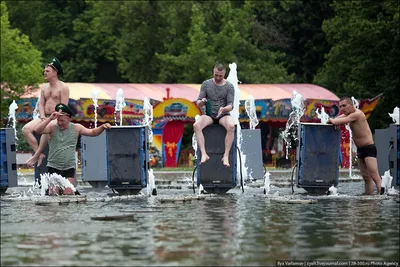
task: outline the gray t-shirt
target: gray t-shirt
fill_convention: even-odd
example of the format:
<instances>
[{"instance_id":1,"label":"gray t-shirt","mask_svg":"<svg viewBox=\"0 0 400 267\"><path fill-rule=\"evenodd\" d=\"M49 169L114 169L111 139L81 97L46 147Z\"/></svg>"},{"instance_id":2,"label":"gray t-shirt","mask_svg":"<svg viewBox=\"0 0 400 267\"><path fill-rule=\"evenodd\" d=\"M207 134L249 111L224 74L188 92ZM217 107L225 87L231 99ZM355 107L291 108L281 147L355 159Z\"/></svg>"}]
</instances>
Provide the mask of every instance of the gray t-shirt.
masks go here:
<instances>
[{"instance_id":1,"label":"gray t-shirt","mask_svg":"<svg viewBox=\"0 0 400 267\"><path fill-rule=\"evenodd\" d=\"M229 105L233 107L234 95L234 86L228 81L223 85L219 86L214 83L213 79L208 79L202 83L199 96L197 100L201 100L201 99L205 98L210 101L211 106L212 116L214 119L217 115L220 108ZM224 113L220 116L222 116L230 113Z\"/></svg>"},{"instance_id":2,"label":"gray t-shirt","mask_svg":"<svg viewBox=\"0 0 400 267\"><path fill-rule=\"evenodd\" d=\"M72 168L76 169L75 153L78 137L75 132L75 128L73 123L69 123L69 128L61 132L57 124L53 136L48 140L49 149L47 167L51 167L60 170L67 170Z\"/></svg>"}]
</instances>

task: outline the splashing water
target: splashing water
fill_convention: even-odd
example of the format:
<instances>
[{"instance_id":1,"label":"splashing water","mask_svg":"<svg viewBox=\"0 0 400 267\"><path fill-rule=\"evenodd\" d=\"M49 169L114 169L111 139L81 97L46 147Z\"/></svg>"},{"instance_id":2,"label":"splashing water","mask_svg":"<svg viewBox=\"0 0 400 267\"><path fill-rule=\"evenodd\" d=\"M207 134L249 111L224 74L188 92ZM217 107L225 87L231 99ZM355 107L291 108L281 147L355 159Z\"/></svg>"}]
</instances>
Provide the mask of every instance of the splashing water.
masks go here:
<instances>
[{"instance_id":1,"label":"splashing water","mask_svg":"<svg viewBox=\"0 0 400 267\"><path fill-rule=\"evenodd\" d=\"M195 134L195 132L192 137L192 146L195 152L194 154L194 158L197 159L197 148L198 148L197 144L197 140ZM195 117L195 121L197 121L200 117L201 116L197 115Z\"/></svg>"},{"instance_id":2,"label":"splashing water","mask_svg":"<svg viewBox=\"0 0 400 267\"><path fill-rule=\"evenodd\" d=\"M359 101L352 96L351 99L353 104L356 109L359 109Z\"/></svg>"},{"instance_id":3,"label":"splashing water","mask_svg":"<svg viewBox=\"0 0 400 267\"><path fill-rule=\"evenodd\" d=\"M321 107L320 112L317 108L316 113L318 118L320 119L322 124L327 124L327 122L329 118L329 116L325 111L324 107Z\"/></svg>"},{"instance_id":4,"label":"splashing water","mask_svg":"<svg viewBox=\"0 0 400 267\"><path fill-rule=\"evenodd\" d=\"M10 106L9 107L8 120L8 124L9 128L12 124L12 128L14 128L15 139L18 140L17 134L16 131L16 110L18 109L18 105L16 103L14 99Z\"/></svg>"},{"instance_id":5,"label":"splashing water","mask_svg":"<svg viewBox=\"0 0 400 267\"><path fill-rule=\"evenodd\" d=\"M349 178L352 178L352 154L353 146L352 131L349 124L346 124L345 127L349 133Z\"/></svg>"},{"instance_id":6,"label":"splashing water","mask_svg":"<svg viewBox=\"0 0 400 267\"><path fill-rule=\"evenodd\" d=\"M149 178L147 186L147 195L150 196L153 194L153 190L157 189L156 188L155 183L155 177L153 173L153 171L154 170L150 169L148 171L148 176Z\"/></svg>"},{"instance_id":7,"label":"splashing water","mask_svg":"<svg viewBox=\"0 0 400 267\"><path fill-rule=\"evenodd\" d=\"M33 120L38 119L40 118L40 114L39 109L40 98L41 94L39 94L37 101L35 105L35 107L33 113Z\"/></svg>"},{"instance_id":8,"label":"splashing water","mask_svg":"<svg viewBox=\"0 0 400 267\"><path fill-rule=\"evenodd\" d=\"M45 174L40 174L41 180L41 190L40 194L41 196L45 196L46 190L49 189L58 187L62 189L69 188L71 188L73 192L76 192L76 188L70 182L70 181L62 176L55 173L50 174L48 173L43 173Z\"/></svg>"},{"instance_id":9,"label":"splashing water","mask_svg":"<svg viewBox=\"0 0 400 267\"><path fill-rule=\"evenodd\" d=\"M230 113L233 119L236 126L237 136L237 146L239 149L240 156L238 153L237 158L238 166L240 166L240 157L242 161L241 164L242 173L244 177L248 177L248 170L245 163L246 161L246 156L242 151L242 136L241 129L239 121L239 115L240 95L240 91L238 85L239 81L237 75L237 67L236 63L232 63L230 64L229 65L230 71L228 75L227 80L228 81L234 86L235 92L234 98L233 109ZM237 173L239 170L239 168L237 168Z\"/></svg>"},{"instance_id":10,"label":"splashing water","mask_svg":"<svg viewBox=\"0 0 400 267\"><path fill-rule=\"evenodd\" d=\"M339 195L337 191L337 188L333 185L328 189L329 195L333 196L337 196Z\"/></svg>"},{"instance_id":11,"label":"splashing water","mask_svg":"<svg viewBox=\"0 0 400 267\"><path fill-rule=\"evenodd\" d=\"M123 109L126 105L124 96L122 88L119 88L116 95L115 113L114 115L115 121L116 124L116 115L119 110L120 127L121 125L122 127L123 116L122 118L122 113Z\"/></svg>"},{"instance_id":12,"label":"splashing water","mask_svg":"<svg viewBox=\"0 0 400 267\"><path fill-rule=\"evenodd\" d=\"M400 112L398 107L395 107L392 114L388 113L388 114L392 119L395 124L399 125L400 123L400 118L399 120Z\"/></svg>"},{"instance_id":13,"label":"splashing water","mask_svg":"<svg viewBox=\"0 0 400 267\"><path fill-rule=\"evenodd\" d=\"M285 130L280 134L284 141L285 141L286 147L286 159L288 159L289 151L290 148L291 150L291 141L293 140L297 140L297 127L300 121L300 118L303 116L304 112L304 106L303 97L298 93L294 89L291 101L292 111L289 115L289 117L287 121Z\"/></svg>"},{"instance_id":14,"label":"splashing water","mask_svg":"<svg viewBox=\"0 0 400 267\"><path fill-rule=\"evenodd\" d=\"M246 112L248 115L249 119L249 123L250 129L255 129L259 122L257 117L255 104L254 99L255 98L251 95L250 95L248 100L245 101L245 108Z\"/></svg>"},{"instance_id":15,"label":"splashing water","mask_svg":"<svg viewBox=\"0 0 400 267\"><path fill-rule=\"evenodd\" d=\"M351 128L349 124L346 124L345 127L348 130L349 134L349 178L351 178L353 177L352 172L352 166L353 160L352 156L353 144L353 139L352 132ZM357 110L359 107L359 103L352 95L351 99L354 106Z\"/></svg>"},{"instance_id":16,"label":"splashing water","mask_svg":"<svg viewBox=\"0 0 400 267\"><path fill-rule=\"evenodd\" d=\"M95 129L97 126L97 115L98 101L98 97L99 91L97 89L93 88L91 92L92 99L94 108L95 124Z\"/></svg>"},{"instance_id":17,"label":"splashing water","mask_svg":"<svg viewBox=\"0 0 400 267\"><path fill-rule=\"evenodd\" d=\"M144 126L148 126L148 129L149 143L152 143L153 137L152 127L153 115L153 106L152 106L148 97L145 97L144 100L143 108L144 112L144 117L142 123Z\"/></svg>"},{"instance_id":18,"label":"splashing water","mask_svg":"<svg viewBox=\"0 0 400 267\"><path fill-rule=\"evenodd\" d=\"M203 188L202 184L200 184L198 190L198 195L200 195L204 192L204 188Z\"/></svg>"},{"instance_id":19,"label":"splashing water","mask_svg":"<svg viewBox=\"0 0 400 267\"><path fill-rule=\"evenodd\" d=\"M142 121L142 125L147 127L148 129L148 140L149 144L151 144L153 140L152 124L153 120L153 107L150 102L150 98L146 97L145 96L143 104L143 108L144 116ZM148 196L155 195L157 195L157 192L155 184L155 177L151 168L150 167L148 171L148 175L147 192Z\"/></svg>"},{"instance_id":20,"label":"splashing water","mask_svg":"<svg viewBox=\"0 0 400 267\"><path fill-rule=\"evenodd\" d=\"M270 173L268 172L266 172L264 176L264 194L268 194L270 190Z\"/></svg>"},{"instance_id":21,"label":"splashing water","mask_svg":"<svg viewBox=\"0 0 400 267\"><path fill-rule=\"evenodd\" d=\"M385 194L388 194L388 192L391 187L393 177L390 174L390 170L386 170L388 171L385 171L383 176L382 177L381 175L382 179L381 187L385 189Z\"/></svg>"}]
</instances>

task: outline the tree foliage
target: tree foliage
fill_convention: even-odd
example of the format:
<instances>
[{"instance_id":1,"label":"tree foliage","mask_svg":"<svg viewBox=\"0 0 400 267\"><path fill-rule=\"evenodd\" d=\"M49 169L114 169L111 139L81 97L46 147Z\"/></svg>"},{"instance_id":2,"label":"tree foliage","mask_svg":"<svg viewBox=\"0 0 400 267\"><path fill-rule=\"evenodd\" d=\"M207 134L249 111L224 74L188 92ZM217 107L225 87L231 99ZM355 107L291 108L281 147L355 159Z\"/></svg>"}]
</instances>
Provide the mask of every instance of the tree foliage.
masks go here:
<instances>
[{"instance_id":1,"label":"tree foliage","mask_svg":"<svg viewBox=\"0 0 400 267\"><path fill-rule=\"evenodd\" d=\"M400 74L400 59L399 4L393 1L335 1L333 6L336 16L323 22L323 29L326 33L332 48L326 56L327 60L316 76L314 82L331 89L340 96L348 95L360 99L371 98L381 93L384 97L383 101L372 115L372 127L385 127L390 121L387 112L392 112L394 107L400 103L400 98L398 93Z\"/></svg>"},{"instance_id":2,"label":"tree foliage","mask_svg":"<svg viewBox=\"0 0 400 267\"><path fill-rule=\"evenodd\" d=\"M26 86L36 87L43 80L42 75L41 56L41 52L34 48L27 35L21 34L19 30L10 28L8 16L7 8L4 2L1 2L1 83L1 89L2 93L1 104L1 114L3 119L8 113L8 106L11 100L16 99L25 92Z\"/></svg>"},{"instance_id":3,"label":"tree foliage","mask_svg":"<svg viewBox=\"0 0 400 267\"><path fill-rule=\"evenodd\" d=\"M28 50L43 52L44 64L55 55L61 60L65 74L63 80L69 82L105 82L113 83L124 82L147 83L200 83L211 76L213 64L237 62L239 80L244 83L317 83L340 95L352 95L359 99L372 98L383 91L385 98L371 118L373 127L381 127L390 122L387 115L399 101L396 91L399 86L399 1L345 1L335 0L313 1L236 1L232 0L210 1L199 0L155 1L151 0L135 1L44 0L40 1L6 1L9 12L10 28L18 29L32 41L32 48L23 49L26 54L35 53ZM20 84L28 82L21 77Z\"/></svg>"}]
</instances>

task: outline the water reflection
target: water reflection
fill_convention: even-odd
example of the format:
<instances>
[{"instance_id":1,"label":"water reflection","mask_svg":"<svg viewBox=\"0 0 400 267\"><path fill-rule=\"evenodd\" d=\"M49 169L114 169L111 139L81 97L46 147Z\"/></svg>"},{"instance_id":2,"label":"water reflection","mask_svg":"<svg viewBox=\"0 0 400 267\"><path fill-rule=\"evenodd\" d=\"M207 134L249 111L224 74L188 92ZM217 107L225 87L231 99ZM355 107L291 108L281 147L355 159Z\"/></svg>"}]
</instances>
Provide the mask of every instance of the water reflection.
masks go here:
<instances>
[{"instance_id":1,"label":"water reflection","mask_svg":"<svg viewBox=\"0 0 400 267\"><path fill-rule=\"evenodd\" d=\"M71 204L64 206L38 206L31 202L11 202L1 201L1 265L19 265L120 266L166 265L205 266L256 266L275 265L276 260L358 260L362 259L377 260L399 260L399 203L392 197L363 198L329 197L320 198L318 204L293 204L275 203L264 197L261 190L248 189L243 195L239 189L224 195L190 203L160 203L156 198L168 195L190 195L190 191L163 191L156 197L146 197L116 202L89 202L85 204ZM125 214L132 210L148 212L137 213L134 221L94 221L89 218L96 216ZM100 195L89 190L85 194L94 197ZM362 188L361 183L355 186Z\"/></svg>"}]
</instances>

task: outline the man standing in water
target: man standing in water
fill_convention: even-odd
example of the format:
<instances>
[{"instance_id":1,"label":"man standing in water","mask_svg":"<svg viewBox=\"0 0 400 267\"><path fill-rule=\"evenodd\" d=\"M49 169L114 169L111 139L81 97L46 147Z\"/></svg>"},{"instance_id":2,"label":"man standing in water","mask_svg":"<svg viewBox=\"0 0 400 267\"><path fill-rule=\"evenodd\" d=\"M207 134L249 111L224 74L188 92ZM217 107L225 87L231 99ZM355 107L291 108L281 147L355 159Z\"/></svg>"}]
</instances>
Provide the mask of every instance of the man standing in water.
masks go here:
<instances>
[{"instance_id":1,"label":"man standing in water","mask_svg":"<svg viewBox=\"0 0 400 267\"><path fill-rule=\"evenodd\" d=\"M33 133L37 125L51 115L54 110L56 103L62 103L68 106L69 96L70 92L68 86L63 82L59 80L59 76L63 75L63 71L60 63L57 58L53 58L51 62L47 64L44 70L44 79L48 82L41 87L40 94L39 109L40 119L34 119L25 125L22 129L22 133L25 139L29 145L35 153L38 149L38 143ZM48 136L43 134L40 139L40 143L47 144ZM44 154L40 154L37 160L39 166L45 156ZM32 160L28 160L28 164ZM45 148L43 146L42 150Z\"/></svg>"},{"instance_id":2,"label":"man standing in water","mask_svg":"<svg viewBox=\"0 0 400 267\"><path fill-rule=\"evenodd\" d=\"M374 191L374 182L378 193L383 194L383 188L381 188L381 177L379 176L376 155L377 157L377 150L373 140L372 134L365 115L361 110L355 108L350 97L343 97L339 103L339 107L342 114L334 119L329 119L328 122L334 125L341 125L349 123L352 133L354 142L357 148L358 164L361 173L365 183L365 195L371 195Z\"/></svg>"},{"instance_id":3,"label":"man standing in water","mask_svg":"<svg viewBox=\"0 0 400 267\"><path fill-rule=\"evenodd\" d=\"M55 110L51 115L36 126L35 131L39 134L49 134L50 136L48 141L49 145L49 152L47 164L48 172L58 174L68 179L73 185L75 178L75 168L76 164L75 157L76 146L79 135L90 136L98 136L106 129L110 129L112 125L106 123L96 128L92 129L87 128L80 124L72 123L71 118L74 114L67 105L60 103L55 106ZM33 165L39 157L41 147L40 145L39 149L32 158ZM71 194L72 192L63 190L63 194ZM58 121L51 122L56 119Z\"/></svg>"},{"instance_id":4,"label":"man standing in water","mask_svg":"<svg viewBox=\"0 0 400 267\"><path fill-rule=\"evenodd\" d=\"M234 122L229 113L233 108L234 94L234 86L224 78L226 70L223 64L219 63L215 65L213 72L213 78L207 80L202 83L199 96L196 103L198 107L202 107L208 102L212 109L205 115L200 116L193 125L194 130L198 146L201 152L201 164L207 161L209 157L206 152L204 136L202 130L209 125L218 123L226 128L225 149L222 159L223 164L228 167L230 166L229 161L229 153L233 142L234 134Z\"/></svg>"}]
</instances>

